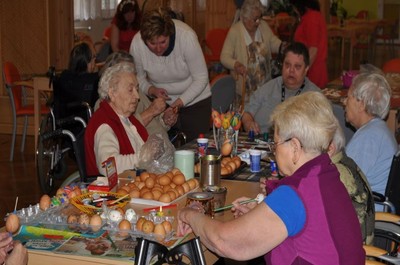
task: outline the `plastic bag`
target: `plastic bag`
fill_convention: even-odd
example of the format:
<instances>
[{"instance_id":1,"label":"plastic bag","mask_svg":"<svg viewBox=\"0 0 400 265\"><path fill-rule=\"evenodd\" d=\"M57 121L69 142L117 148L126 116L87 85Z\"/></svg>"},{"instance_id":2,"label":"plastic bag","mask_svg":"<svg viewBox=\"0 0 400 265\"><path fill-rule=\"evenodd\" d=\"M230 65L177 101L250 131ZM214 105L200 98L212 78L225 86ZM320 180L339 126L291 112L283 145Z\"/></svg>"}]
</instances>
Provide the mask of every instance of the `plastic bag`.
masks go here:
<instances>
[{"instance_id":1,"label":"plastic bag","mask_svg":"<svg viewBox=\"0 0 400 265\"><path fill-rule=\"evenodd\" d=\"M140 150L140 154L139 167L146 170L157 174L164 173L173 169L174 163L174 156L175 148L169 140L165 138L160 134L151 134Z\"/></svg>"}]
</instances>

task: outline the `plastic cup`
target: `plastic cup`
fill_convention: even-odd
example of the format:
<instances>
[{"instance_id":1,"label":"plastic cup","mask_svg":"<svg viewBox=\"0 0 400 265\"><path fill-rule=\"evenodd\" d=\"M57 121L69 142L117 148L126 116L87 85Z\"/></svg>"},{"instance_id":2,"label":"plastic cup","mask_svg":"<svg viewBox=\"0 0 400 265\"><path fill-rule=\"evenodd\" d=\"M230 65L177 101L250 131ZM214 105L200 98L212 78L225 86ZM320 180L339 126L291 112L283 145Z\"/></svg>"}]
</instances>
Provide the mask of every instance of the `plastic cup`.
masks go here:
<instances>
[{"instance_id":1,"label":"plastic cup","mask_svg":"<svg viewBox=\"0 0 400 265\"><path fill-rule=\"evenodd\" d=\"M174 152L174 166L180 170L184 175L186 180L188 180L194 177L194 152L190 150L179 150Z\"/></svg>"},{"instance_id":2,"label":"plastic cup","mask_svg":"<svg viewBox=\"0 0 400 265\"><path fill-rule=\"evenodd\" d=\"M207 154L208 142L208 138L199 138L197 139L198 151L198 155L199 157L203 156Z\"/></svg>"},{"instance_id":3,"label":"plastic cup","mask_svg":"<svg viewBox=\"0 0 400 265\"><path fill-rule=\"evenodd\" d=\"M259 150L250 150L250 171L253 172L260 172L261 170L261 164L260 166L261 160L261 151Z\"/></svg>"}]
</instances>

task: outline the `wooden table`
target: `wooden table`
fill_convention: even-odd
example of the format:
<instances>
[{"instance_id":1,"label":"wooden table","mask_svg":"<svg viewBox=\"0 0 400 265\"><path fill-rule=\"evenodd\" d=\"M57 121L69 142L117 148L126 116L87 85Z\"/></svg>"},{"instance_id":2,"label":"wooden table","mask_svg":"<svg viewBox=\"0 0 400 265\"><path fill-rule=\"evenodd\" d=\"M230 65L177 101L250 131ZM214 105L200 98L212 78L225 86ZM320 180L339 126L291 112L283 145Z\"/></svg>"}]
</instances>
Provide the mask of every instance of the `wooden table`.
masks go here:
<instances>
[{"instance_id":1,"label":"wooden table","mask_svg":"<svg viewBox=\"0 0 400 265\"><path fill-rule=\"evenodd\" d=\"M349 24L343 27L337 24L327 24L327 32L328 38L338 37L342 39L341 46L341 69L344 69L345 47L345 39L348 39L350 43L349 54L349 70L351 70L353 66L353 50L357 43L360 36L365 35L370 36L375 30L377 23L365 23L364 24L360 23Z\"/></svg>"},{"instance_id":2,"label":"wooden table","mask_svg":"<svg viewBox=\"0 0 400 265\"><path fill-rule=\"evenodd\" d=\"M52 87L53 86L49 87L49 78L47 77L34 77L33 80L33 85L34 107L34 133L35 149L35 153L36 154L39 129L41 116L40 111L41 106L40 95L41 92L50 92L52 91ZM36 159L36 155L35 155L35 159Z\"/></svg>"},{"instance_id":3,"label":"wooden table","mask_svg":"<svg viewBox=\"0 0 400 265\"><path fill-rule=\"evenodd\" d=\"M116 260L93 257L72 255L66 255L56 254L52 252L46 251L29 250L29 265L55 264L60 265L66 265L77 264L81 265L98 264L133 264L130 262L120 260ZM227 193L226 204L230 204L235 199L241 196L254 197L260 192L258 182L235 181L231 180L222 180L221 185L227 188ZM204 253L207 264L214 264L219 258L206 249L205 249ZM177 209L172 210L172 213L175 217L178 209L185 206L186 202L186 195L177 202ZM215 217L216 219L225 221L233 219L233 216L230 211L225 211L224 215ZM140 205L136 204L130 206L140 213L144 209L152 206L146 205Z\"/></svg>"}]
</instances>

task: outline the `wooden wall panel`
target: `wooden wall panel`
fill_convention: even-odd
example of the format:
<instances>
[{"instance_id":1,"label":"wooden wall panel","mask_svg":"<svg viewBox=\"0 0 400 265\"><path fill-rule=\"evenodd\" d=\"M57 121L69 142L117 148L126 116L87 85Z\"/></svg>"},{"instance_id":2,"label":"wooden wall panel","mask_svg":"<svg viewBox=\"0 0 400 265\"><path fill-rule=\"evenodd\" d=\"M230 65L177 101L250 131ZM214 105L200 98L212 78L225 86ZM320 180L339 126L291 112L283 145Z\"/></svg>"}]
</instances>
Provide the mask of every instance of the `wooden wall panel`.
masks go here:
<instances>
[{"instance_id":1,"label":"wooden wall panel","mask_svg":"<svg viewBox=\"0 0 400 265\"><path fill-rule=\"evenodd\" d=\"M29 1L23 0L13 0L11 1L0 1L0 60L1 70L4 61L12 61L23 75L28 76L34 74L42 74L46 73L49 66L54 64L59 70L67 66L69 52L73 43L73 17L72 0L33 0ZM11 115L11 110L8 96L4 87L4 83L0 74L1 87L0 92L0 128L0 133L11 133L12 122ZM32 127L28 127L28 133L33 134ZM21 121L17 131L21 133ZM28 124L32 125L32 119Z\"/></svg>"}]
</instances>

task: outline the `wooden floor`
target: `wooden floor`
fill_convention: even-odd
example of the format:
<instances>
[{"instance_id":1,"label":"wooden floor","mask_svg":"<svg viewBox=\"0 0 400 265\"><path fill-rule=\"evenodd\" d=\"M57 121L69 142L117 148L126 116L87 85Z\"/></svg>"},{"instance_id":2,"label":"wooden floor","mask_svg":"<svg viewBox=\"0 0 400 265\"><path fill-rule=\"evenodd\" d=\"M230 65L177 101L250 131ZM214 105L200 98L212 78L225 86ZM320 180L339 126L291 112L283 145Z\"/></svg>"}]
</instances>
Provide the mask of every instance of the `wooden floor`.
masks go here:
<instances>
[{"instance_id":1,"label":"wooden floor","mask_svg":"<svg viewBox=\"0 0 400 265\"><path fill-rule=\"evenodd\" d=\"M9 155L11 135L0 135L0 150L3 150L0 154L0 221L0 226L4 226L4 218L7 213L13 211L16 198L18 195L18 208L27 207L31 204L36 204L39 200L42 194L38 183L35 164L34 149L34 143L33 136L28 136L24 153L19 153L21 137L17 137L14 160L13 162L9 162ZM329 57L328 62L329 76L330 80L337 78L341 73L339 48L332 45L329 50ZM378 46L376 55L373 59L372 63L378 67L382 67L383 63L392 57L383 46ZM359 52L355 51L354 62L359 62L363 60ZM396 47L396 57L400 57L399 47ZM70 163L69 167L69 171L73 171L75 165ZM343 65L348 65L347 60ZM352 69L358 69L357 66Z\"/></svg>"}]
</instances>

